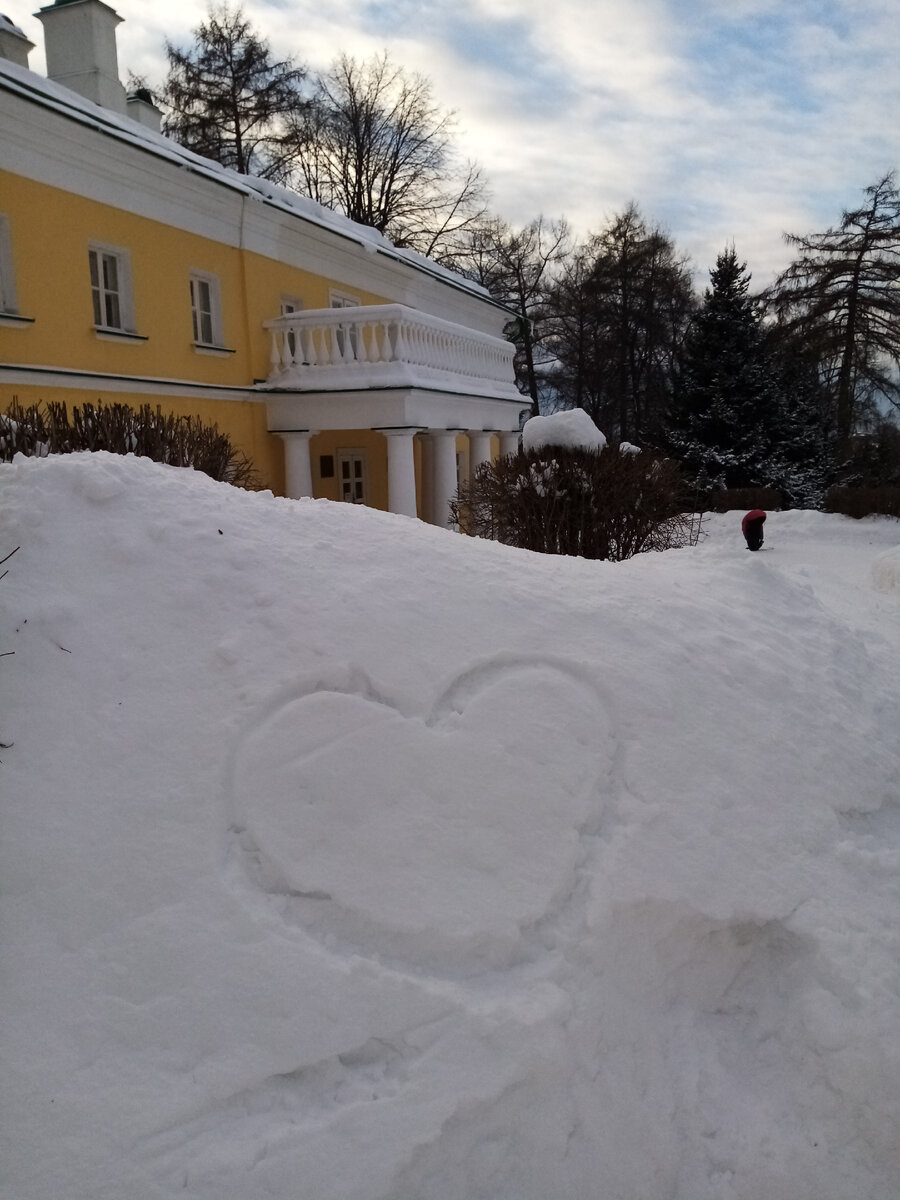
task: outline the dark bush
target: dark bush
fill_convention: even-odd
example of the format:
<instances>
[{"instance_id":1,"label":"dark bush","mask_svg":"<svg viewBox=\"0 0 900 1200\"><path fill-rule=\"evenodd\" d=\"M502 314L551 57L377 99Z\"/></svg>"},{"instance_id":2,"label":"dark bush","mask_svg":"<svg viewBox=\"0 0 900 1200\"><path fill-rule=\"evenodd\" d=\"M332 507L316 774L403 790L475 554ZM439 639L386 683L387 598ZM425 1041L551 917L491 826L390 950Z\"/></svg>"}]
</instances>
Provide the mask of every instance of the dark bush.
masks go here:
<instances>
[{"instance_id":1,"label":"dark bush","mask_svg":"<svg viewBox=\"0 0 900 1200\"><path fill-rule=\"evenodd\" d=\"M66 404L54 402L22 408L15 401L5 414L0 414L0 461L10 461L17 452L33 457L87 450L146 456L157 462L196 469L217 480L246 488L257 487L252 464L215 425L204 425L198 417L177 416L146 404L137 409L121 404L107 405L100 401L74 406L70 418Z\"/></svg>"},{"instance_id":2,"label":"dark bush","mask_svg":"<svg viewBox=\"0 0 900 1200\"><path fill-rule=\"evenodd\" d=\"M711 510L720 513L736 510L762 509L768 511L778 511L783 505L783 494L775 488L755 487L727 489L713 493L709 502Z\"/></svg>"},{"instance_id":3,"label":"dark bush","mask_svg":"<svg viewBox=\"0 0 900 1200\"><path fill-rule=\"evenodd\" d=\"M857 519L870 515L886 515L900 518L900 486L862 487L834 487L829 490L826 499L826 511L850 516Z\"/></svg>"},{"instance_id":4,"label":"dark bush","mask_svg":"<svg viewBox=\"0 0 900 1200\"><path fill-rule=\"evenodd\" d=\"M479 466L471 484L463 487L451 507L452 516L467 533L538 552L620 561L643 551L669 549L689 542L691 518L685 514L686 501L681 473L674 463L651 453L631 454L609 449L594 451L547 447L538 452L520 452Z\"/></svg>"}]
</instances>

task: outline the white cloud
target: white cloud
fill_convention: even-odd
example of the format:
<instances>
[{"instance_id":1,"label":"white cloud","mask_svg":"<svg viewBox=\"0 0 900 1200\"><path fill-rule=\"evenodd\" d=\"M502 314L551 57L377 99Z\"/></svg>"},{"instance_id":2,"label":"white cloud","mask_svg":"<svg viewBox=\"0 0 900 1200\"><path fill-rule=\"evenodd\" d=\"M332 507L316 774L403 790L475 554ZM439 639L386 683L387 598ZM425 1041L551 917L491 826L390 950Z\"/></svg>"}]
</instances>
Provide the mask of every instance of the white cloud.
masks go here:
<instances>
[{"instance_id":1,"label":"white cloud","mask_svg":"<svg viewBox=\"0 0 900 1200\"><path fill-rule=\"evenodd\" d=\"M900 29L894 0L836 0L826 7L812 0L630 0L464 0L451 6L438 0L244 0L244 10L279 55L290 54L320 70L341 51L361 58L387 48L396 62L431 77L437 102L458 112L460 155L480 161L492 186L494 208L516 224L538 214L566 215L583 234L634 198L647 217L664 225L704 271L732 238L760 283L788 262L781 231L805 232L838 221L842 207L856 203L861 189L899 161L896 114L900 109ZM207 11L205 0L158 0L154 5L120 0L120 65L154 80L165 74L164 38L183 45ZM41 28L24 5L12 1L10 16L40 45ZM43 57L36 51L31 65L43 71Z\"/></svg>"}]
</instances>

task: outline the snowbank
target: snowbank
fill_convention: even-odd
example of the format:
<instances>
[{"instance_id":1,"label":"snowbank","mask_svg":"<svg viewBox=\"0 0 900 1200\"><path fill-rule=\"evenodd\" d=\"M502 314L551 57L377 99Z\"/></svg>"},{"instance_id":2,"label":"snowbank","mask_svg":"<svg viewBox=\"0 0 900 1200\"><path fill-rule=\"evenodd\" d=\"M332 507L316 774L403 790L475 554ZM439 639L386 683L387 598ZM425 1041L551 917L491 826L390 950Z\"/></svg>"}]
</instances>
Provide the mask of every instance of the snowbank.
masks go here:
<instances>
[{"instance_id":1,"label":"snowbank","mask_svg":"<svg viewBox=\"0 0 900 1200\"><path fill-rule=\"evenodd\" d=\"M584 410L577 408L543 416L532 417L525 424L522 432L523 448L527 451L539 450L546 446L600 451L605 447L607 439Z\"/></svg>"},{"instance_id":2,"label":"snowbank","mask_svg":"<svg viewBox=\"0 0 900 1200\"><path fill-rule=\"evenodd\" d=\"M872 565L872 580L875 587L882 591L900 594L900 545L890 549L877 556Z\"/></svg>"},{"instance_id":3,"label":"snowbank","mask_svg":"<svg viewBox=\"0 0 900 1200\"><path fill-rule=\"evenodd\" d=\"M3 708L2 805L4 1195L17 1200L475 1200L894 1200L900 1162L900 890L900 612L897 595L870 586L872 559L900 544L900 524L803 513L771 514L764 551L748 556L734 515L713 518L700 547L613 564L542 558L352 506L251 495L145 460L81 455L0 465L0 552L21 545L0 588Z\"/></svg>"}]
</instances>

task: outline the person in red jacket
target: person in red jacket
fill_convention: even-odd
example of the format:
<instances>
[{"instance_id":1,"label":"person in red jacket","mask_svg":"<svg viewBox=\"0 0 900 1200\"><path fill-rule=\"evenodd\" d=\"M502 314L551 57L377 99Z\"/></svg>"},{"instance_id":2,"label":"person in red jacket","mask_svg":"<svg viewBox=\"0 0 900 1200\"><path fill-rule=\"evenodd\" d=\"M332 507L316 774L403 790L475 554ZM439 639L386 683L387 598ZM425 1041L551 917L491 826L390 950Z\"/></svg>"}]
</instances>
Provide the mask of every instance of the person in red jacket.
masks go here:
<instances>
[{"instance_id":1,"label":"person in red jacket","mask_svg":"<svg viewBox=\"0 0 900 1200\"><path fill-rule=\"evenodd\" d=\"M741 527L749 550L756 551L760 549L763 544L763 525L766 519L766 511L755 509L749 512L744 516Z\"/></svg>"}]
</instances>

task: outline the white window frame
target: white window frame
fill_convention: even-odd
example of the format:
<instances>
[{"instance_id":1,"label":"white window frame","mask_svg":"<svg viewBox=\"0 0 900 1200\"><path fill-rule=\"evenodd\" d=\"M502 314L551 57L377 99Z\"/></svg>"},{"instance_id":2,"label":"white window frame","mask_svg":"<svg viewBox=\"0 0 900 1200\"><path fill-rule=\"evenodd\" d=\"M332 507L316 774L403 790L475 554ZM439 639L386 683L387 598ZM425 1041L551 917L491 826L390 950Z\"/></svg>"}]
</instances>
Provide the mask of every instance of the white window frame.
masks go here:
<instances>
[{"instance_id":1,"label":"white window frame","mask_svg":"<svg viewBox=\"0 0 900 1200\"><path fill-rule=\"evenodd\" d=\"M282 295L280 305L281 316L303 311L304 307L304 303L299 297L286 295Z\"/></svg>"},{"instance_id":2,"label":"white window frame","mask_svg":"<svg viewBox=\"0 0 900 1200\"><path fill-rule=\"evenodd\" d=\"M339 309L353 307L359 307L361 303L359 297L332 289L329 290L329 306L333 309ZM336 331L338 351L342 357L345 350L345 326L339 326ZM352 350L352 356L356 358L357 344L357 330L355 326L351 326L350 343Z\"/></svg>"},{"instance_id":3,"label":"white window frame","mask_svg":"<svg viewBox=\"0 0 900 1200\"><path fill-rule=\"evenodd\" d=\"M199 350L225 350L220 278L216 275L202 270L190 270L189 277L193 339L195 347ZM199 308L198 302L205 287L209 308ZM203 327L203 317L208 318L208 330L212 339L208 341L201 335L206 331Z\"/></svg>"},{"instance_id":4,"label":"white window frame","mask_svg":"<svg viewBox=\"0 0 900 1200\"><path fill-rule=\"evenodd\" d=\"M336 453L336 471L339 501L365 505L368 504L368 457L365 449L359 448L339 447ZM361 464L361 472L359 478L362 494L358 499L354 496L347 497L343 494L344 484L344 463L350 465L352 473L352 464L357 461ZM350 479L351 484L356 477L351 474Z\"/></svg>"},{"instance_id":5,"label":"white window frame","mask_svg":"<svg viewBox=\"0 0 900 1200\"><path fill-rule=\"evenodd\" d=\"M91 240L88 244L91 291L94 326L98 333L127 334L136 334L135 316L130 252L125 248ZM113 260L116 265L116 289L106 287L105 259ZM108 315L107 297L114 297L118 311L118 323L105 320ZM95 283L94 267L95 257L97 270Z\"/></svg>"},{"instance_id":6,"label":"white window frame","mask_svg":"<svg viewBox=\"0 0 900 1200\"><path fill-rule=\"evenodd\" d=\"M351 294L342 292L334 289L330 289L329 294L329 307L334 308L358 307L362 304L360 298Z\"/></svg>"},{"instance_id":7,"label":"white window frame","mask_svg":"<svg viewBox=\"0 0 900 1200\"><path fill-rule=\"evenodd\" d=\"M302 300L295 296L282 295L280 303L280 311L282 316L303 311L304 305ZM296 332L293 330L288 330L288 345L292 358L296 357Z\"/></svg>"},{"instance_id":8,"label":"white window frame","mask_svg":"<svg viewBox=\"0 0 900 1200\"><path fill-rule=\"evenodd\" d=\"M8 217L0 213L0 314L13 315L19 314L14 268L10 227Z\"/></svg>"}]
</instances>

